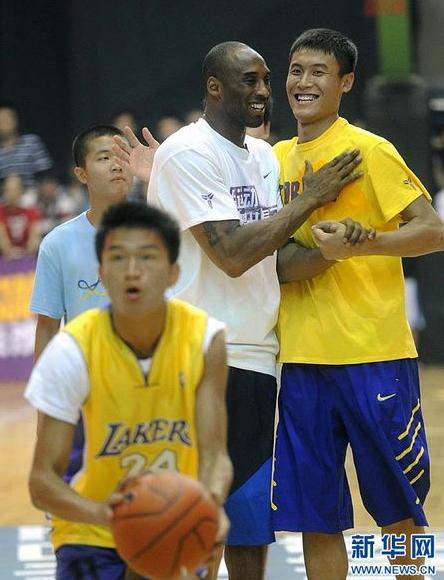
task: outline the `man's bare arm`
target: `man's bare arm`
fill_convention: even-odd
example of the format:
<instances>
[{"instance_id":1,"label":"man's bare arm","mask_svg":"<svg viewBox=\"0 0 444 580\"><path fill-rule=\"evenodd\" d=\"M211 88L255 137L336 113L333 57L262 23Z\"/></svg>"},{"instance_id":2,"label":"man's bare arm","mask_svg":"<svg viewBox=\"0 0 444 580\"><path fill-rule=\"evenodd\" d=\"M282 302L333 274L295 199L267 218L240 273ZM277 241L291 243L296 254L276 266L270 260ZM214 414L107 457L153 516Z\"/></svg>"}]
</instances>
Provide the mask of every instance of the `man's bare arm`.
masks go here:
<instances>
[{"instance_id":1,"label":"man's bare arm","mask_svg":"<svg viewBox=\"0 0 444 580\"><path fill-rule=\"evenodd\" d=\"M278 251L277 270L280 283L292 282L310 279L322 273L337 262L334 260L328 260L324 258L319 248L308 248L304 247L294 240L290 240L289 243ZM363 243L367 240L374 240L376 233L373 228L368 229L350 218L346 218L340 222L323 222L324 231L334 232L341 227L342 244L349 246Z\"/></svg>"},{"instance_id":2,"label":"man's bare arm","mask_svg":"<svg viewBox=\"0 0 444 580\"><path fill-rule=\"evenodd\" d=\"M298 196L271 218L241 226L239 221L233 220L214 222L206 222L193 227L190 230L199 244L213 262L229 276L237 277L287 243L290 236L302 225L315 209L336 199L343 187L361 177L362 173L352 173L361 160L357 150L339 155L314 173L310 164L306 162L306 172L303 180L304 186L304 194Z\"/></svg>"},{"instance_id":3,"label":"man's bare arm","mask_svg":"<svg viewBox=\"0 0 444 580\"><path fill-rule=\"evenodd\" d=\"M68 464L74 433L75 426L63 421L58 420L43 413L38 412L38 420L37 439L29 481L29 488L33 505L38 509L49 512L61 518L73 521L105 525L109 525L112 514L112 508L105 502L97 502L81 496L63 480L63 475Z\"/></svg>"},{"instance_id":4,"label":"man's bare arm","mask_svg":"<svg viewBox=\"0 0 444 580\"><path fill-rule=\"evenodd\" d=\"M278 251L277 270L280 283L284 283L310 279L325 271L333 265L336 261L326 260L323 256L319 248L306 248L293 241L289 241L286 245Z\"/></svg>"},{"instance_id":5,"label":"man's bare arm","mask_svg":"<svg viewBox=\"0 0 444 580\"><path fill-rule=\"evenodd\" d=\"M196 403L196 421L199 455L199 479L215 498L219 505L222 505L228 493L232 480L232 467L227 450L227 417L225 396L226 392L227 372L224 332L218 332L214 338L205 357L205 370L197 392Z\"/></svg>"},{"instance_id":6,"label":"man's bare arm","mask_svg":"<svg viewBox=\"0 0 444 580\"><path fill-rule=\"evenodd\" d=\"M35 341L34 354L34 362L36 362L44 349L51 339L56 335L60 328L61 320L52 318L38 313Z\"/></svg>"},{"instance_id":7,"label":"man's bare arm","mask_svg":"<svg viewBox=\"0 0 444 580\"><path fill-rule=\"evenodd\" d=\"M421 195L401 212L401 216L406 223L397 230L378 233L375 239L352 247L341 245L338 238L340 233L331 234L325 233L320 226L313 226L313 232L323 254L328 259L344 259L354 256L379 255L405 257L412 257L443 250L444 246L444 226L438 215L425 197Z\"/></svg>"}]
</instances>

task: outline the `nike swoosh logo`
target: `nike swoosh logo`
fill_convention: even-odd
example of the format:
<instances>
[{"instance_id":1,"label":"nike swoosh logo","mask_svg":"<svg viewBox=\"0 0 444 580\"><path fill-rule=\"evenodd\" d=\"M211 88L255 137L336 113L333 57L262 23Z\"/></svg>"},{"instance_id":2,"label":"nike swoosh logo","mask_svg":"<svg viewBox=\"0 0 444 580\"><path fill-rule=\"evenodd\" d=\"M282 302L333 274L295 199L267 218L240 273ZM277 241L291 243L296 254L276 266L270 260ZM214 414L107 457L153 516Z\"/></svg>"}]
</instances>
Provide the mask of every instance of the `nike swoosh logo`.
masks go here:
<instances>
[{"instance_id":1,"label":"nike swoosh logo","mask_svg":"<svg viewBox=\"0 0 444 580\"><path fill-rule=\"evenodd\" d=\"M272 171L269 171L267 174L263 175L264 180L265 179L270 175Z\"/></svg>"},{"instance_id":2,"label":"nike swoosh logo","mask_svg":"<svg viewBox=\"0 0 444 580\"><path fill-rule=\"evenodd\" d=\"M388 395L384 396L379 393L378 392L377 399L379 401L384 401L389 399L395 396L396 396L397 393L395 393Z\"/></svg>"}]
</instances>

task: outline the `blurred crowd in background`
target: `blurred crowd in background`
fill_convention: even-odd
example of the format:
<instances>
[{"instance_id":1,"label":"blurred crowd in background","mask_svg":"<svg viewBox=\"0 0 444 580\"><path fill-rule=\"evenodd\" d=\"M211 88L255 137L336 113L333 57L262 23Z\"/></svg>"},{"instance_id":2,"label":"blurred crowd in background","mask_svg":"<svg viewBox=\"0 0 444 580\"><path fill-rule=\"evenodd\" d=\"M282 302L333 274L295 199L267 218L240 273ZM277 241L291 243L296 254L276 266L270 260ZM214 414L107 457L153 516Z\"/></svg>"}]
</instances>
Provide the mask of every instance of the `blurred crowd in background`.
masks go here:
<instances>
[{"instance_id":1,"label":"blurred crowd in background","mask_svg":"<svg viewBox=\"0 0 444 580\"><path fill-rule=\"evenodd\" d=\"M22 133L17 109L13 102L3 101L0 104L0 253L3 259L13 259L29 255L37 255L40 240L56 226L87 209L87 196L85 188L74 176L72 161L68 161L62 172L56 169L51 153L39 135ZM159 119L155 127L150 127L157 140L161 142L185 124L196 121L202 114L202 110L196 109L188 112L181 118L174 115L167 115ZM137 135L142 125L131 110L127 108L108 120L109 123L121 129L128 125ZM263 127L251 131L254 136L267 139L272 144L279 140L279 136L270 132L270 121L268 117ZM146 198L146 185L139 181L134 184L130 196L133 199L141 200ZM69 160L69 143L65 157Z\"/></svg>"},{"instance_id":2,"label":"blurred crowd in background","mask_svg":"<svg viewBox=\"0 0 444 580\"><path fill-rule=\"evenodd\" d=\"M56 226L86 210L89 205L85 188L75 177L68 143L66 153L67 164L62 171L56 168L50 152L39 135L21 132L19 112L13 102L0 101L0 259L12 260L26 256L36 256L42 238ZM423 314L418 293L417 273L414 260L404 260L406 279L406 293L408 316L415 338L419 336L427 322ZM431 192L436 209L444 220L444 129L432 137L430 144L431 163L433 168L434 187ZM156 139L161 142L184 125L197 120L202 114L201 109L192 109L181 117L171 114L160 117L154 127L149 127ZM108 122L121 129L128 125L138 136L143 123L129 107L115 114ZM253 136L267 140L272 145L283 138L271 123L272 111L270 106L263 126L249 131ZM129 198L137 200L146 200L146 184L136 180ZM353 120L357 124L365 125L358 120Z\"/></svg>"}]
</instances>

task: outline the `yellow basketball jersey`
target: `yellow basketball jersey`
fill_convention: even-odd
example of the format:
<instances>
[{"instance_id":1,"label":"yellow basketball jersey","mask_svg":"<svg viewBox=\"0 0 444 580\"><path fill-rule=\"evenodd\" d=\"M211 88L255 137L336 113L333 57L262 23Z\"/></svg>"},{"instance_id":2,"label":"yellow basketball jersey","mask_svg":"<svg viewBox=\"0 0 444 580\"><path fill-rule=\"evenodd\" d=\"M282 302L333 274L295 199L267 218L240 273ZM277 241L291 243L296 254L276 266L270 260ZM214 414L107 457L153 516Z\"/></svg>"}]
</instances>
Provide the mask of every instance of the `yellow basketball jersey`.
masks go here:
<instances>
[{"instance_id":1,"label":"yellow basketball jersey","mask_svg":"<svg viewBox=\"0 0 444 580\"><path fill-rule=\"evenodd\" d=\"M72 485L78 493L93 500L102 501L108 498L122 478L143 470L157 471L163 469L176 470L194 478L198 477L198 454L195 421L195 406L196 390L202 376L204 365L203 342L207 326L208 314L178 300L172 300L167 303L166 326L155 351L148 377L144 377L134 352L114 333L109 310L90 310L69 323L64 330L72 336L80 347L86 362L90 383L90 391L82 409L85 434L85 445L82 471L74 478ZM53 518L53 543L56 548L63 544L82 544L106 547L115 547L109 528L70 522Z\"/></svg>"},{"instance_id":2,"label":"yellow basketball jersey","mask_svg":"<svg viewBox=\"0 0 444 580\"><path fill-rule=\"evenodd\" d=\"M278 329L280 345L279 362L292 362L322 364L348 364L380 361L417 356L411 333L406 319L402 267L400 258L381 256L355 257L338 263L312 280L283 284ZM380 231L391 231L400 227L399 213L422 194L431 199L424 186L410 170L394 147L384 139L350 124L340 117L324 134L312 141L299 144L296 138L276 144L274 149L280 163L280 187L283 204L302 192L302 180L304 173L304 161L309 160L315 170L345 150L360 149L363 160L359 169L364 172L364 177L343 189L337 201L315 211L294 235L295 239L305 247L316 247L310 227L321 220L341 220L349 216L367 227L373 227Z\"/></svg>"}]
</instances>

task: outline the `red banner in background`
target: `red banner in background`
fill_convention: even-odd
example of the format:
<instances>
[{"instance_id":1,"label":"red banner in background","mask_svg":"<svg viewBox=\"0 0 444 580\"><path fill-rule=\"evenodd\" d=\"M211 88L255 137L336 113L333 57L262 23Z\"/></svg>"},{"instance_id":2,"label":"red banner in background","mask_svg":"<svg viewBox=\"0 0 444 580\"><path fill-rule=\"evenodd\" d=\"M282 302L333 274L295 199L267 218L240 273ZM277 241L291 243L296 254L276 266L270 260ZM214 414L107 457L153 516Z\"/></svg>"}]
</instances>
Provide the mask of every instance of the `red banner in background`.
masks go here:
<instances>
[{"instance_id":1,"label":"red banner in background","mask_svg":"<svg viewBox=\"0 0 444 580\"><path fill-rule=\"evenodd\" d=\"M13 260L6 260L0 257L0 382L25 381L29 376L32 367L35 329L36 322L34 317L29 310L29 304L34 278L36 262L36 258L24 258Z\"/></svg>"}]
</instances>

